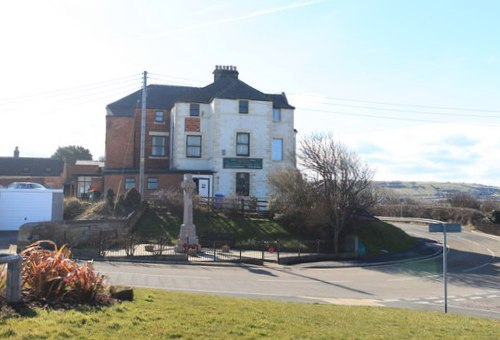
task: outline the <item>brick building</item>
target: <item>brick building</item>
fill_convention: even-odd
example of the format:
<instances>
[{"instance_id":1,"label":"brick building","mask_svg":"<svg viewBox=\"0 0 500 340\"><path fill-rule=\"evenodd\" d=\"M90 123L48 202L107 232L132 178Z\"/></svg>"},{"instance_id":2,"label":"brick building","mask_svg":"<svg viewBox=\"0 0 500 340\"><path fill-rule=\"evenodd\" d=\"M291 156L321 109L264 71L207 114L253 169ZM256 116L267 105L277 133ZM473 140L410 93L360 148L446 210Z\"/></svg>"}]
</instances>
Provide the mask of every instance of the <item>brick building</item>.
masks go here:
<instances>
[{"instance_id":1,"label":"brick building","mask_svg":"<svg viewBox=\"0 0 500 340\"><path fill-rule=\"evenodd\" d=\"M63 189L64 167L64 163L61 161L48 158L20 157L20 152L17 146L13 152L13 157L0 157L0 186L5 187L14 182L33 182L38 183L48 188L55 189Z\"/></svg>"},{"instance_id":2,"label":"brick building","mask_svg":"<svg viewBox=\"0 0 500 340\"><path fill-rule=\"evenodd\" d=\"M200 196L213 196L217 194L228 196L234 195L264 197L268 196L267 179L269 174L282 168L295 167L295 152L294 107L289 104L285 94L266 94L250 86L239 79L239 73L234 66L217 66L213 72L214 82L204 87L196 87L161 85L147 85L145 141L145 196L156 190L179 185L184 173L192 173ZM139 187L140 146L141 130L141 105L142 91L139 90L107 106L106 127L106 159L103 171L104 190L112 189L116 193L132 187Z\"/></svg>"}]
</instances>

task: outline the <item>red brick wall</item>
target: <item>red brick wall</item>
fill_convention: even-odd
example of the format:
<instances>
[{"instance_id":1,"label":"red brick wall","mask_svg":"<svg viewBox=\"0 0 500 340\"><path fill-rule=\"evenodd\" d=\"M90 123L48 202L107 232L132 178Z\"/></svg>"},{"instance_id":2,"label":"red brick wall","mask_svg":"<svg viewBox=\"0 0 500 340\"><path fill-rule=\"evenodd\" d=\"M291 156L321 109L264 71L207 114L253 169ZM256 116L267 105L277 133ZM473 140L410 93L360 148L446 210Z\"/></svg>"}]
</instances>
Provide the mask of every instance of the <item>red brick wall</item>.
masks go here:
<instances>
[{"instance_id":1,"label":"red brick wall","mask_svg":"<svg viewBox=\"0 0 500 340\"><path fill-rule=\"evenodd\" d=\"M140 164L141 115L141 110L137 109L134 117L116 116L107 116L106 135L106 168L139 168ZM170 114L167 110L147 109L146 114L145 156L145 169L169 169L170 127ZM152 137L150 132L156 132L167 133L166 140L166 157L161 159L155 158L151 156L152 148ZM164 123L159 123L155 122L155 111L164 111Z\"/></svg>"},{"instance_id":2,"label":"red brick wall","mask_svg":"<svg viewBox=\"0 0 500 340\"><path fill-rule=\"evenodd\" d=\"M103 195L105 195L110 187L117 196L124 192L124 188L125 178L131 177L135 178L136 184L136 189L139 189L139 174L106 174L104 177L104 186ZM155 177L159 179L159 189L166 189L170 187L176 187L180 188L181 183L183 178L183 174L145 174L145 197L147 198L155 190L147 190L147 177Z\"/></svg>"},{"instance_id":3,"label":"red brick wall","mask_svg":"<svg viewBox=\"0 0 500 340\"><path fill-rule=\"evenodd\" d=\"M133 143L134 139L134 118L125 116L108 116L106 118L106 137L105 148L106 168L130 168L134 166L134 147Z\"/></svg>"}]
</instances>

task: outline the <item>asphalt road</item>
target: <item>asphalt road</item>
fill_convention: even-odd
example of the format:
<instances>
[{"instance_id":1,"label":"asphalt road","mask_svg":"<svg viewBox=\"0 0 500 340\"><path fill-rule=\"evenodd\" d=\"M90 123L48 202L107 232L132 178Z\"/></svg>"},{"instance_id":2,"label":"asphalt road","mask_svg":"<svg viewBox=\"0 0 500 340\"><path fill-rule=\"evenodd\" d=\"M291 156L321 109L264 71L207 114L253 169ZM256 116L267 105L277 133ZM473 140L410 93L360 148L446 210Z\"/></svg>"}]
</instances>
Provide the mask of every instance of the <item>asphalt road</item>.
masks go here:
<instances>
[{"instance_id":1,"label":"asphalt road","mask_svg":"<svg viewBox=\"0 0 500 340\"><path fill-rule=\"evenodd\" d=\"M385 264L356 267L343 267L335 262L326 262L293 266L268 265L264 266L234 266L151 264L96 262L95 267L101 273L109 275L110 283L138 287L158 288L167 290L286 301L330 303L335 304L381 306L442 311L444 307L444 288L442 276L442 256L432 258ZM448 311L452 312L500 319L500 237L474 232L466 231L459 234L448 234ZM429 233L426 226L403 224L396 224L410 234L427 239L431 243L442 242L442 234Z\"/></svg>"}]
</instances>

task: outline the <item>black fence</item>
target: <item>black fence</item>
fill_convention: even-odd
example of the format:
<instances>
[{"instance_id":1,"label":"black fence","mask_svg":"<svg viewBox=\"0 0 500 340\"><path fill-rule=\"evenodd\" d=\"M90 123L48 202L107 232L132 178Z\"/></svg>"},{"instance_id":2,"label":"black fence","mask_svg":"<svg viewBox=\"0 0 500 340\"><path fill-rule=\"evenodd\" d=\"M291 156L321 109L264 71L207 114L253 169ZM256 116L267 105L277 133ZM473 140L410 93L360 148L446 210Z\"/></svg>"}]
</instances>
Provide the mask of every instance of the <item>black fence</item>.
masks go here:
<instances>
[{"instance_id":1,"label":"black fence","mask_svg":"<svg viewBox=\"0 0 500 340\"><path fill-rule=\"evenodd\" d=\"M125 238L118 238L116 231L99 232L99 240L96 244L85 247L71 247L75 257L114 260L122 260L170 262L225 262L259 264L266 262L285 264L340 258L333 255L333 243L319 240L299 241L284 241L274 240L270 241L256 240L249 240L242 242L237 242L231 239L201 238L197 246L193 245L178 248L175 241L167 237L154 238L142 237L132 234ZM342 258L356 258L355 253L342 253Z\"/></svg>"}]
</instances>

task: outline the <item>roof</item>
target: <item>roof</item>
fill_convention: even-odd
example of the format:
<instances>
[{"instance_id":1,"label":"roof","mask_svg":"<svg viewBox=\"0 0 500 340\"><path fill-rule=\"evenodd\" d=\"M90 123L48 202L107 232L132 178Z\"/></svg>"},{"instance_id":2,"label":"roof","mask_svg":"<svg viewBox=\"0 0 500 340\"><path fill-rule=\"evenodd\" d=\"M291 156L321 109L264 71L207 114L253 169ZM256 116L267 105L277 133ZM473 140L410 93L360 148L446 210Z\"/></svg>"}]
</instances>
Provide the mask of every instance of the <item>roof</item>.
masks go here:
<instances>
[{"instance_id":1,"label":"roof","mask_svg":"<svg viewBox=\"0 0 500 340\"><path fill-rule=\"evenodd\" d=\"M0 157L0 176L60 176L63 171L64 165L63 161L46 158L13 157Z\"/></svg>"},{"instance_id":2,"label":"roof","mask_svg":"<svg viewBox=\"0 0 500 340\"><path fill-rule=\"evenodd\" d=\"M225 77L223 76L218 78L212 83L204 87L173 86L171 85L147 85L147 109L154 109L171 110L174 105L179 102L189 102L210 104L215 98L226 99L241 99L261 101L273 101L273 108L294 109L294 107L288 104L285 94L265 94L252 87L235 77ZM106 107L108 115L126 116L130 116L134 115L135 109L141 107L142 89L135 92L117 101L110 104Z\"/></svg>"}]
</instances>

